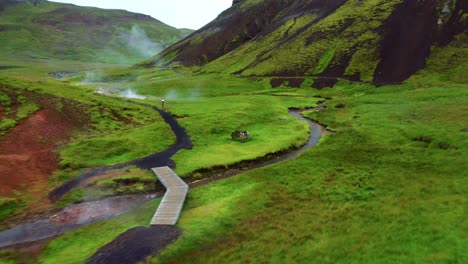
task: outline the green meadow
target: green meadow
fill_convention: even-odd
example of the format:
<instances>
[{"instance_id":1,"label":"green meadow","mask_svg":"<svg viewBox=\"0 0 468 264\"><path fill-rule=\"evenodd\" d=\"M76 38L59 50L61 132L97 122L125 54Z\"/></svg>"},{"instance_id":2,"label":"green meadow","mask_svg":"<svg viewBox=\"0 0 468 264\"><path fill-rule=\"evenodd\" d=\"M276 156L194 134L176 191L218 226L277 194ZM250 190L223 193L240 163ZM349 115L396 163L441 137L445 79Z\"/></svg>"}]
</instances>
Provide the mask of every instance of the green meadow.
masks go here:
<instances>
[{"instance_id":1,"label":"green meadow","mask_svg":"<svg viewBox=\"0 0 468 264\"><path fill-rule=\"evenodd\" d=\"M168 101L167 110L179 117L179 121L188 131L194 144L193 150L183 150L175 156L178 173L184 176L198 169L231 164L304 144L308 134L307 125L287 115L288 107L306 108L315 106L320 97L332 98L325 103L327 108L321 111L308 111L303 114L333 129L336 133L324 135L318 145L293 160L244 173L240 175L191 190L178 224L184 235L155 257L148 259L149 263L185 262L202 263L288 262L341 263L426 263L463 263L468 261L467 248L466 193L466 176L468 152L466 125L468 98L463 83L440 86L420 83L420 74L400 86L375 87L341 82L334 88L319 91L308 88L269 88L266 81L239 79L239 85L250 84L236 93L216 85L217 78L212 78L213 85L201 86L198 97L187 95ZM48 243L38 260L42 263L55 263L67 260L82 263L98 249L129 228L147 224L158 203L152 202L120 217L81 228L63 235ZM236 129L246 129L252 132L252 140L246 143L230 142L230 132ZM209 76L183 76L190 81L184 85L195 85L194 79L204 83ZM154 89L150 95L159 98L166 96L167 89ZM180 95L184 95L185 87L181 85ZM98 240L93 239L98 231L101 235ZM136 90L143 95L146 87ZM154 100L151 104L158 105L160 100ZM225 76L233 83L237 79Z\"/></svg>"}]
</instances>

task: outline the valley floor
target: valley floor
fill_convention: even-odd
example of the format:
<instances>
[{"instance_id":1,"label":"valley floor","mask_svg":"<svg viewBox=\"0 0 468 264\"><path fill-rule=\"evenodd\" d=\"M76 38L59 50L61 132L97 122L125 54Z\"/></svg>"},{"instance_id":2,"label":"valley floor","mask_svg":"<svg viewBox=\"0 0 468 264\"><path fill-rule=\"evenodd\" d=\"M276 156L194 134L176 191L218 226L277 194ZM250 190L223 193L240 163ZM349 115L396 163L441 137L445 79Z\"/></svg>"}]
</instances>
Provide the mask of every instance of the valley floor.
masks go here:
<instances>
[{"instance_id":1,"label":"valley floor","mask_svg":"<svg viewBox=\"0 0 468 264\"><path fill-rule=\"evenodd\" d=\"M319 90L308 88L270 87L269 79L253 80L221 75L178 73L169 71L139 70L135 71L118 70L106 73L108 83L121 83L148 97L146 104L159 106L161 97L166 99L166 109L175 116L191 137L194 149L181 151L174 156L177 174L191 180L202 179L234 164L303 145L308 139L308 125L288 115L288 108L314 108L322 98L328 98L322 111L304 111L304 116L319 122L335 132L323 136L317 147L309 149L293 160L257 169L191 190L177 226L181 231L180 237L156 256L146 259L150 263L235 263L256 262L291 263L375 263L468 262L468 256L464 249L468 246L466 213L468 184L466 178L468 154L467 128L468 98L465 84L423 83L416 77L401 85L376 88L369 85L340 81L336 87ZM145 154L144 147L149 138L158 138L168 146L174 139L167 127L158 122L161 133L147 134L156 129L150 123L156 121L145 108L78 90L86 88L67 83L64 90L93 109L95 104L105 110L110 108L130 121L123 130L118 119L95 119L93 130L73 138L71 143L60 149L60 176L54 185L73 176L83 168L131 160ZM131 228L147 226L158 203L156 198L122 215L85 226L48 241L38 255L29 255L13 251L3 251L0 255L5 263L25 262L54 263L84 263L98 250ZM84 186L61 201L63 205L81 201L88 193L96 198L130 189L121 180L131 176L140 185L149 176L133 167ZM58 94L60 82L48 80L39 87L36 80L1 77L1 82L9 87L35 87L45 94ZM101 144L124 146L126 132L139 137L134 143L142 150L120 157L118 148L100 157L91 146ZM248 143L231 142L230 133L235 130L248 130L252 137ZM131 111L138 111L146 120L138 124ZM113 133L105 130L109 127L115 127ZM88 139L94 133L99 137Z\"/></svg>"}]
</instances>

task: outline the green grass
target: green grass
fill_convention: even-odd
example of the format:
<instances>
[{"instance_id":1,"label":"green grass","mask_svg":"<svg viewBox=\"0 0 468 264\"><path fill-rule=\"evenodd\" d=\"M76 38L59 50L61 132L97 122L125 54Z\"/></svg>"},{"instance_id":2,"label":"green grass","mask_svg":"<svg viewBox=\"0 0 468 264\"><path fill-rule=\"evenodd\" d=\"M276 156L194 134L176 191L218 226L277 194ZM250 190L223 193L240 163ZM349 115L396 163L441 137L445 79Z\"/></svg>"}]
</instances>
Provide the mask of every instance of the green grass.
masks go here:
<instances>
[{"instance_id":1,"label":"green grass","mask_svg":"<svg viewBox=\"0 0 468 264\"><path fill-rule=\"evenodd\" d=\"M99 82L89 84L102 87L106 85L111 89L120 89L119 84L123 87L131 87L140 94L149 96L149 103L160 106L160 99L165 98L166 110L181 118L179 122L187 131L194 145L193 150L183 150L174 156L177 166L177 172L181 175L187 175L198 169L205 169L220 165L230 165L245 160L253 159L272 153L289 149L304 144L307 139L308 129L305 123L298 121L287 113L289 107L314 107L319 99L311 97L311 91L296 89L277 89L271 90L267 80L253 80L217 74L207 74L177 73L171 70L136 69L105 72L96 78ZM244 144L230 140L231 132L237 130L249 130L252 140ZM88 142L95 147L99 142ZM71 159L76 155L70 154ZM79 77L73 81L80 81Z\"/></svg>"},{"instance_id":2,"label":"green grass","mask_svg":"<svg viewBox=\"0 0 468 264\"><path fill-rule=\"evenodd\" d=\"M150 221L153 214L159 203L160 199L149 202L120 216L110 220L101 221L67 233L47 244L39 259L39 263L83 263L94 254L97 249L103 246L111 241L119 235L129 229L139 226L146 226Z\"/></svg>"},{"instance_id":3,"label":"green grass","mask_svg":"<svg viewBox=\"0 0 468 264\"><path fill-rule=\"evenodd\" d=\"M125 131L121 130L115 133L93 138L86 137L76 140L72 143L64 147L61 152L61 160L60 165L63 167L72 167L76 168L83 167L91 167L95 166L117 164L152 154L165 149L174 142L175 138L168 126L164 126L159 123L146 125L140 128L134 128Z\"/></svg>"},{"instance_id":4,"label":"green grass","mask_svg":"<svg viewBox=\"0 0 468 264\"><path fill-rule=\"evenodd\" d=\"M400 87L376 88L341 84L341 87L320 91L320 95L335 98L327 103L328 108L320 112L309 112L305 115L330 125L337 132L324 137L318 146L307 151L295 160L259 169L219 182L191 190L178 225L184 230L182 237L156 257L150 263L185 262L199 263L290 262L351 263L402 263L441 262L465 263L468 259L465 249L468 244L466 233L468 228L464 211L467 205L466 194L467 183L463 173L467 169L468 143L464 131L466 112L463 107L468 103L468 96L460 89L444 89L435 87L411 88L410 84ZM79 264L97 248L96 242L88 240L103 227L99 225L83 228L63 236L49 244L41 259L46 263L60 260L62 255L74 254ZM87 246L77 254L71 252L79 242L72 242L76 238ZM430 138L431 142L419 142L419 137ZM337 103L344 103L346 108L334 108ZM150 213L140 212L132 216L139 217ZM102 240L110 241L114 234ZM99 239L99 245L106 243Z\"/></svg>"},{"instance_id":5,"label":"green grass","mask_svg":"<svg viewBox=\"0 0 468 264\"><path fill-rule=\"evenodd\" d=\"M11 90L6 87L3 87L0 83L0 104L2 111L4 115L0 121L0 136L5 134L15 128L18 123L22 120L28 117L39 109L39 106L32 99L25 96L23 91Z\"/></svg>"},{"instance_id":6,"label":"green grass","mask_svg":"<svg viewBox=\"0 0 468 264\"><path fill-rule=\"evenodd\" d=\"M317 98L301 98L259 95L251 95L249 96L226 96L190 101L178 101L173 103L170 108L172 113L186 117L180 120L181 125L186 128L193 142L194 146L192 150L183 150L173 157L178 165L176 171L183 176L197 169L208 168L218 165L229 165L245 160L254 159L272 153L300 146L306 142L308 137L308 128L306 124L293 118L287 113L288 107L303 106L315 106ZM243 143L230 140L231 133L236 130L248 130L252 139L247 142Z\"/></svg>"},{"instance_id":7,"label":"green grass","mask_svg":"<svg viewBox=\"0 0 468 264\"><path fill-rule=\"evenodd\" d=\"M8 198L0 197L0 221L4 221L4 220L23 206L17 199L13 198Z\"/></svg>"},{"instance_id":8,"label":"green grass","mask_svg":"<svg viewBox=\"0 0 468 264\"><path fill-rule=\"evenodd\" d=\"M114 172L114 174L103 178L98 178L87 183L78 188L75 189L64 195L55 205L56 208L62 208L85 200L96 200L103 197L132 194L150 193L155 192L156 188L157 179L152 171L141 170L133 166L131 166L124 169Z\"/></svg>"},{"instance_id":9,"label":"green grass","mask_svg":"<svg viewBox=\"0 0 468 264\"><path fill-rule=\"evenodd\" d=\"M332 97L326 110L305 114L336 130L335 134L325 136L317 147L308 151L295 160L252 171L224 181L191 190L179 224L184 231L182 237L150 262L156 263L192 261L196 263L215 262L359 262L464 262L467 257L463 250L467 244L463 210L466 206L466 181L460 172L466 169L468 143L463 131L466 117L464 107L468 99L463 89L432 86L419 87L414 80L402 86L380 88L342 83L336 88L316 92L308 89L269 89L261 82L251 82L250 88L245 90L215 90L219 84L214 80L211 85L204 85L197 97L182 96L176 100L169 100L167 107L173 114L184 117L178 120L187 130L195 144L193 150L182 151L174 157L178 164L177 172L183 176L197 169L229 164L300 144L305 140L307 133L305 125L288 116L287 107L315 106L317 99L313 95ZM87 240L102 227L98 225L86 227L61 237L48 245L41 258L45 263L56 261L77 245L72 239ZM245 143L230 142L230 131L245 128L251 132L252 141ZM196 80L205 81L210 77L189 75L180 80L182 95ZM78 263L91 255L99 246L92 241L76 257ZM167 91L163 87L165 82L162 78L151 92L157 98ZM102 246L116 236L118 231L98 241ZM101 187L115 184L114 180L105 180L95 183ZM174 78L167 78L167 83L176 82ZM344 104L346 108L334 108L339 104ZM133 217L143 216L142 211ZM141 78L151 79L149 74ZM137 91L145 92L144 86Z\"/></svg>"},{"instance_id":10,"label":"green grass","mask_svg":"<svg viewBox=\"0 0 468 264\"><path fill-rule=\"evenodd\" d=\"M334 127L337 132L324 138L318 146L306 152L296 160L253 171L214 185L192 190L191 194L204 193L208 189L216 190L223 186L230 186L234 189L250 184L257 186L235 202L235 217L229 214L221 219L212 219L221 209L203 215L203 220L189 213L196 209L188 208L183 212L180 225L189 234L204 229L199 227L220 222L215 232L207 231L197 242L184 237L154 259L154 263L178 262L211 263L225 262L230 263L259 262L376 263L467 262L468 256L464 249L468 244L466 214L466 177L462 174L467 168L468 142L462 130L468 96L462 90L433 88L415 89L393 87L381 88L351 88L325 90L321 95L337 97L347 105L343 110L334 108L335 100L329 101L327 109L321 112L310 112L309 116ZM217 200L212 201L199 197L199 209L216 206ZM431 143L415 141L418 136L431 137ZM187 225L192 221L197 221L195 226Z\"/></svg>"},{"instance_id":11,"label":"green grass","mask_svg":"<svg viewBox=\"0 0 468 264\"><path fill-rule=\"evenodd\" d=\"M336 50L332 48L330 49L328 49L321 58L319 62L314 71L314 74L320 74L328 67L334 56Z\"/></svg>"}]
</instances>

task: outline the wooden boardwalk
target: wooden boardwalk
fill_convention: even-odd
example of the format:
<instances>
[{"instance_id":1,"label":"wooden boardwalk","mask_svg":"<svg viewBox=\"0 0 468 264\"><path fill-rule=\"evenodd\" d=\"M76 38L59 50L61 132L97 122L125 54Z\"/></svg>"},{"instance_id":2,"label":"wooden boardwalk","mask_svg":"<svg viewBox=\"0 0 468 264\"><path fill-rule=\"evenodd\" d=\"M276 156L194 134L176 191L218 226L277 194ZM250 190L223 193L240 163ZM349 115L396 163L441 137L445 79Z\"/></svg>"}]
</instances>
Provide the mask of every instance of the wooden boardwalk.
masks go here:
<instances>
[{"instance_id":1,"label":"wooden boardwalk","mask_svg":"<svg viewBox=\"0 0 468 264\"><path fill-rule=\"evenodd\" d=\"M177 222L189 189L188 185L179 177L168 167L160 167L152 169L157 176L160 181L165 187L167 190L157 210L150 223L152 225L175 225Z\"/></svg>"}]
</instances>

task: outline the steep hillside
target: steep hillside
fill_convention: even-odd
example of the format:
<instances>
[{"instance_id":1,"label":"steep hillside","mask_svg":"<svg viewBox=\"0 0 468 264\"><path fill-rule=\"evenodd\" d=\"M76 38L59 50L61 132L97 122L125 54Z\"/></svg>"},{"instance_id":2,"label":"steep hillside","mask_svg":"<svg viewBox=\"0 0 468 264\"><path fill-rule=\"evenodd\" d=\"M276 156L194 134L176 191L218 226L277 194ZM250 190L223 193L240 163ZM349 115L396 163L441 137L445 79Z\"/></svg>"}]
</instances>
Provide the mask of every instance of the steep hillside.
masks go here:
<instances>
[{"instance_id":1,"label":"steep hillside","mask_svg":"<svg viewBox=\"0 0 468 264\"><path fill-rule=\"evenodd\" d=\"M460 0L447 0L443 1L431 0L418 1L408 0L336 0L327 1L311 0L263 0L242 0L233 2L233 6L209 24L166 50L154 59L149 65L163 65L179 63L185 66L203 66L202 70L208 72L220 71L247 76L279 76L283 77L304 76L322 77L315 81L314 86L318 88L335 84L337 78L341 78L378 83L397 83L406 79L423 67L432 47L436 49L451 44L455 38L460 39L466 36L468 23L467 15L468 2Z\"/></svg>"},{"instance_id":2,"label":"steep hillside","mask_svg":"<svg viewBox=\"0 0 468 264\"><path fill-rule=\"evenodd\" d=\"M0 0L0 58L10 61L27 61L37 59L63 59L93 62L116 63L134 63L153 56L167 46L188 34L190 30L173 28L149 16L129 12L121 10L108 10L57 3L40 0L19 1L15 0Z\"/></svg>"}]
</instances>

